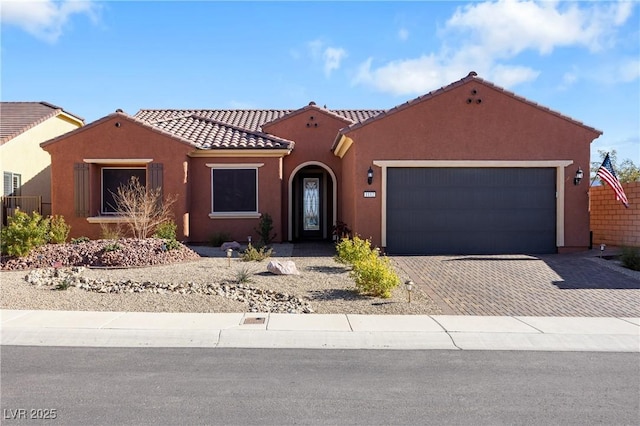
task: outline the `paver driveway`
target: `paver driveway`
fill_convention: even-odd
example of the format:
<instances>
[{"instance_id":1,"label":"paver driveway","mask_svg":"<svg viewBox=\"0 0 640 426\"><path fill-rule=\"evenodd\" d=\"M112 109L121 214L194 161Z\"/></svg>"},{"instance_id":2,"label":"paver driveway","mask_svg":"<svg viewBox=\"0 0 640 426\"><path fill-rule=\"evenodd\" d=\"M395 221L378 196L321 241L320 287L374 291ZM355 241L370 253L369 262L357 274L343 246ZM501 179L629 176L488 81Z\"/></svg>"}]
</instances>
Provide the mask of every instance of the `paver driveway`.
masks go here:
<instances>
[{"instance_id":1,"label":"paver driveway","mask_svg":"<svg viewBox=\"0 0 640 426\"><path fill-rule=\"evenodd\" d=\"M396 256L392 258L398 268L402 269L415 283L423 288L445 312L462 315L537 316L619 316L640 317L640 273L624 272L611 268L609 261L582 253L533 256L524 255L476 256L469 255L451 256Z\"/></svg>"}]
</instances>

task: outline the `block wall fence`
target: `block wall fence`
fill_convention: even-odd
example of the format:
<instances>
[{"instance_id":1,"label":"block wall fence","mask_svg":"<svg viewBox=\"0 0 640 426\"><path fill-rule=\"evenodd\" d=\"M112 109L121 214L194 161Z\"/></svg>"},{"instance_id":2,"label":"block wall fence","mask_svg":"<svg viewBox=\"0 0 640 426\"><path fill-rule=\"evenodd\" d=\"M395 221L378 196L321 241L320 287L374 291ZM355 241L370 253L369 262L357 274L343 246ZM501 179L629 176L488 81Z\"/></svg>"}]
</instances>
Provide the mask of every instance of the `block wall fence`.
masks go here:
<instances>
[{"instance_id":1,"label":"block wall fence","mask_svg":"<svg viewBox=\"0 0 640 426\"><path fill-rule=\"evenodd\" d=\"M594 247L602 243L613 246L627 246L640 247L640 182L624 183L622 185L629 202L629 208L625 208L621 202L616 200L614 191L608 186L590 187L590 227L593 235L592 239Z\"/></svg>"}]
</instances>

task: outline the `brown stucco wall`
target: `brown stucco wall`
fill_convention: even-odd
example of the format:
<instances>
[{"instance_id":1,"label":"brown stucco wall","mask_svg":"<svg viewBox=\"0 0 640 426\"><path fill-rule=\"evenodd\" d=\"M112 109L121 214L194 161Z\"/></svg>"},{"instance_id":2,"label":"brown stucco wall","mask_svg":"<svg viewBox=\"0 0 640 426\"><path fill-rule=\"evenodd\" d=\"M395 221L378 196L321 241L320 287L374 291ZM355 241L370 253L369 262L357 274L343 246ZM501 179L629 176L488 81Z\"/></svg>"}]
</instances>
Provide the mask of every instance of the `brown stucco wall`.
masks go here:
<instances>
[{"instance_id":1,"label":"brown stucco wall","mask_svg":"<svg viewBox=\"0 0 640 426\"><path fill-rule=\"evenodd\" d=\"M269 125L263 126L263 130L267 132L283 138L295 141L295 147L291 154L285 157L283 161L283 181L281 194L282 198L281 208L282 212L282 228L285 233L285 239L289 239L288 232L289 210L288 203L290 178L293 172L304 163L314 164L319 163L326 169L330 169L334 174L338 183L337 193L339 198L341 190L340 186L343 178L340 159L331 153L331 147L339 129L347 126L349 123L344 120L329 114L317 107L308 106L286 118ZM337 218L332 218L329 227L342 217L341 203L338 202Z\"/></svg>"},{"instance_id":2,"label":"brown stucco wall","mask_svg":"<svg viewBox=\"0 0 640 426\"><path fill-rule=\"evenodd\" d=\"M613 246L627 246L640 247L640 182L624 183L622 186L629 202L629 208L625 208L621 202L616 200L614 191L608 186L595 186L590 188L591 230L593 234L593 242L594 246L604 243Z\"/></svg>"},{"instance_id":3,"label":"brown stucco wall","mask_svg":"<svg viewBox=\"0 0 640 426\"><path fill-rule=\"evenodd\" d=\"M258 241L258 234L256 230L260 221L260 218L248 218L244 219L232 218L210 218L212 196L211 191L211 168L206 164L263 164L258 170L258 211L263 214L267 213L273 218L273 231L276 235L275 242L282 241L283 231L282 227L280 177L280 167L281 159L277 157L207 158L198 158L191 158L190 172L193 185L193 195L191 199L190 212L191 235L189 239L193 242L209 242L215 234L226 233L235 241L244 242L251 236L254 242Z\"/></svg>"},{"instance_id":4,"label":"brown stucco wall","mask_svg":"<svg viewBox=\"0 0 640 426\"><path fill-rule=\"evenodd\" d=\"M86 159L148 158L154 162L163 164L163 191L165 195L176 195L177 199L173 210L175 220L178 227L177 234L179 239L184 239L186 230L184 220L187 213L189 181L185 169L189 161L187 154L192 148L167 136L154 131L137 123L123 114L113 114L43 146L45 150L51 154L52 162L52 213L64 216L66 222L71 225L70 237L86 236L90 238L99 238L101 234L100 225L89 223L85 217L76 217L74 206L74 163L81 163ZM100 176L97 172L102 164L91 164L90 207L90 216L98 216L100 205Z\"/></svg>"},{"instance_id":5,"label":"brown stucco wall","mask_svg":"<svg viewBox=\"0 0 640 426\"><path fill-rule=\"evenodd\" d=\"M382 190L379 167L373 166L376 175L372 186L366 184L366 170L377 160L570 160L574 163L565 168L565 245L560 251L587 248L589 243L589 223L587 182L575 187L572 182L577 168L589 169L590 142L597 137L598 133L555 114L544 110L480 81L472 80L411 104L407 107L346 133L355 142L345 156L342 175L356 177L351 181L344 180L341 201L346 206L353 200L355 212L350 220L355 231L362 236L372 236L373 243L379 245L381 241L381 214ZM377 190L378 197L374 199L363 199L363 190Z\"/></svg>"}]
</instances>

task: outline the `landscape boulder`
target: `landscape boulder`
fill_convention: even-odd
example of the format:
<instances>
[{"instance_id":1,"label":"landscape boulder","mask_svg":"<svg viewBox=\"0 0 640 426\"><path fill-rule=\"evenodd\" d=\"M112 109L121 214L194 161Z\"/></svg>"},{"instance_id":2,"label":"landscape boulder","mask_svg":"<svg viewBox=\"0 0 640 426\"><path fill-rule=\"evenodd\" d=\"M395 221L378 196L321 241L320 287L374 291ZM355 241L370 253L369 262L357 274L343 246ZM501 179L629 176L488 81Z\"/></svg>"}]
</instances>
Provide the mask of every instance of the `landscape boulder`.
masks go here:
<instances>
[{"instance_id":1,"label":"landscape boulder","mask_svg":"<svg viewBox=\"0 0 640 426\"><path fill-rule=\"evenodd\" d=\"M224 251L225 251L230 248L235 251L236 251L240 250L241 246L240 243L236 242L237 241L234 241L230 242L226 242L221 245L221 250Z\"/></svg>"},{"instance_id":2,"label":"landscape boulder","mask_svg":"<svg viewBox=\"0 0 640 426\"><path fill-rule=\"evenodd\" d=\"M271 260L267 266L267 270L272 273L278 275L299 275L299 273L294 262L292 261L285 261Z\"/></svg>"}]
</instances>

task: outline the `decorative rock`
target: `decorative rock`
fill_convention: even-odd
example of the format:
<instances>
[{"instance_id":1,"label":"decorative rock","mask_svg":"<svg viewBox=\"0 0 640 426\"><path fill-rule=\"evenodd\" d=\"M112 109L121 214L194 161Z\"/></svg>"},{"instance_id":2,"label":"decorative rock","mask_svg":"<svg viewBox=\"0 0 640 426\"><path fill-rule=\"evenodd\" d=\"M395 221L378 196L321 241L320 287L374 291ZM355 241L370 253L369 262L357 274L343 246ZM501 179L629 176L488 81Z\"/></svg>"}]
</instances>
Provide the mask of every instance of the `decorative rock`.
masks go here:
<instances>
[{"instance_id":1,"label":"decorative rock","mask_svg":"<svg viewBox=\"0 0 640 426\"><path fill-rule=\"evenodd\" d=\"M267 266L267 270L272 273L278 275L300 275L293 261L283 261L271 260Z\"/></svg>"},{"instance_id":2,"label":"decorative rock","mask_svg":"<svg viewBox=\"0 0 640 426\"><path fill-rule=\"evenodd\" d=\"M241 246L238 242L234 241L232 242L226 242L222 244L220 248L221 248L222 251L225 251L230 248L235 251L240 250Z\"/></svg>"}]
</instances>

